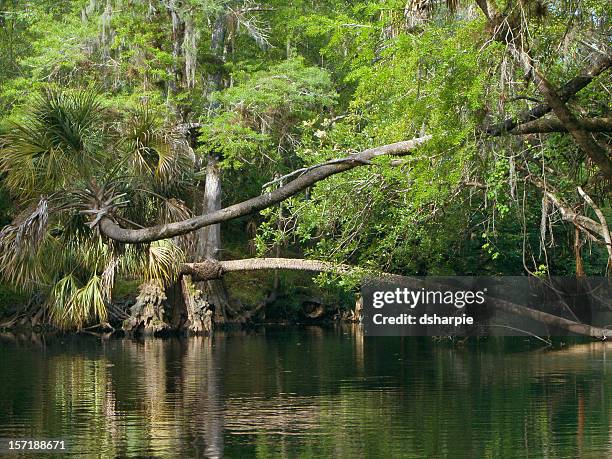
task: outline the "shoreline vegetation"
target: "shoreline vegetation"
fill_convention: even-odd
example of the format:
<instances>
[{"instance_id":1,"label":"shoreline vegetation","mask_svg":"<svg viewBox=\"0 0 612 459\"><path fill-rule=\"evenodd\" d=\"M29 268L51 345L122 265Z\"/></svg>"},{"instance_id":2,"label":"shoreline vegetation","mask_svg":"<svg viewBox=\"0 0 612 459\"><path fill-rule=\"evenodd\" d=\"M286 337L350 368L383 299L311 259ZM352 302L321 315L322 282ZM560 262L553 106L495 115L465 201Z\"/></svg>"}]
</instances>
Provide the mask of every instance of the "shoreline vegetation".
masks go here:
<instances>
[{"instance_id":1,"label":"shoreline vegetation","mask_svg":"<svg viewBox=\"0 0 612 459\"><path fill-rule=\"evenodd\" d=\"M128 334L206 334L230 324L334 320L359 321L361 304L355 297L367 272L395 276L610 276L612 272L612 155L610 12L608 1L595 0L575 5L564 1L442 2L403 0L310 2L202 0L121 0L0 1L0 116L0 283L0 327L52 326L65 331L121 330ZM502 309L568 331L604 340L608 331L508 303Z\"/></svg>"}]
</instances>

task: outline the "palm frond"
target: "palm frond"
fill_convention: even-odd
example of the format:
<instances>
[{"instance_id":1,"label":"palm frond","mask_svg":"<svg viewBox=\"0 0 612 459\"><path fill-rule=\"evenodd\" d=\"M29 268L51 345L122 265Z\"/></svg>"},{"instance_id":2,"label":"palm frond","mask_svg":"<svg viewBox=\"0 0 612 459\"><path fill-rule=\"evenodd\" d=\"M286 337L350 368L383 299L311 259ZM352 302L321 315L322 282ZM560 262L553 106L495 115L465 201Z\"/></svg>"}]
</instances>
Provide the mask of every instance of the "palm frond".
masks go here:
<instances>
[{"instance_id":1,"label":"palm frond","mask_svg":"<svg viewBox=\"0 0 612 459\"><path fill-rule=\"evenodd\" d=\"M71 92L63 91L53 88L47 88L35 100L31 107L24 107L24 115L17 121L10 123L0 145L0 170L6 173L6 184L15 193L27 198L41 192L51 192L66 185L71 184L75 177L82 176L97 163L102 152L101 143L101 122L102 112L100 103L96 94L87 91Z\"/></svg>"},{"instance_id":2,"label":"palm frond","mask_svg":"<svg viewBox=\"0 0 612 459\"><path fill-rule=\"evenodd\" d=\"M156 280L160 282L164 285L170 284L178 275L180 267L184 260L184 252L175 244L170 240L155 241L149 245L148 262L144 273L146 281L152 281Z\"/></svg>"},{"instance_id":3,"label":"palm frond","mask_svg":"<svg viewBox=\"0 0 612 459\"><path fill-rule=\"evenodd\" d=\"M181 200L174 198L162 199L159 209L160 214L159 219L161 223L168 223L185 220L190 218L194 215L187 205ZM185 253L189 253L193 251L197 242L197 237L196 233L192 232L175 238L176 241Z\"/></svg>"},{"instance_id":4,"label":"palm frond","mask_svg":"<svg viewBox=\"0 0 612 459\"><path fill-rule=\"evenodd\" d=\"M103 322L107 320L107 311L104 301L102 281L99 275L93 275L83 287L77 288L76 280L72 274L70 274L59 281L55 286L51 295L52 301L49 303L51 315L56 324L64 328L76 327L80 329L87 323L94 319Z\"/></svg>"},{"instance_id":5,"label":"palm frond","mask_svg":"<svg viewBox=\"0 0 612 459\"><path fill-rule=\"evenodd\" d=\"M191 211L187 206L184 201L174 198L168 199L163 199L161 203L160 210L160 221L163 223L167 223L185 220L192 217L194 215Z\"/></svg>"},{"instance_id":6,"label":"palm frond","mask_svg":"<svg viewBox=\"0 0 612 459\"><path fill-rule=\"evenodd\" d=\"M26 209L19 214L12 224L5 226L0 232L0 273L5 280L22 288L30 288L33 282L42 280L43 274L42 266L37 256L43 242L48 233L49 223L49 200L43 196L37 204Z\"/></svg>"},{"instance_id":7,"label":"palm frond","mask_svg":"<svg viewBox=\"0 0 612 459\"><path fill-rule=\"evenodd\" d=\"M191 166L191 156L189 152L189 146L181 132L163 121L159 115L147 106L143 106L132 112L124 124L120 129L121 137L120 147L129 164L135 173L153 178L160 183L167 183L183 171Z\"/></svg>"},{"instance_id":8,"label":"palm frond","mask_svg":"<svg viewBox=\"0 0 612 459\"><path fill-rule=\"evenodd\" d=\"M110 302L112 299L112 290L114 286L115 276L119 263L119 259L113 255L110 260L107 264L101 276L102 294L104 300Z\"/></svg>"},{"instance_id":9,"label":"palm frond","mask_svg":"<svg viewBox=\"0 0 612 459\"><path fill-rule=\"evenodd\" d=\"M47 301L47 308L54 323L63 328L68 328L71 324L68 319L67 312L68 306L72 301L76 292L78 289L77 280L73 274L68 274L56 282L51 291Z\"/></svg>"},{"instance_id":10,"label":"palm frond","mask_svg":"<svg viewBox=\"0 0 612 459\"><path fill-rule=\"evenodd\" d=\"M155 241L150 244L130 245L126 247L124 253L122 253L118 264L118 272L123 275L136 277L141 279L146 282L158 282L163 285L167 285L177 278L181 265L185 259L184 251L172 240L166 239L167 240Z\"/></svg>"}]
</instances>

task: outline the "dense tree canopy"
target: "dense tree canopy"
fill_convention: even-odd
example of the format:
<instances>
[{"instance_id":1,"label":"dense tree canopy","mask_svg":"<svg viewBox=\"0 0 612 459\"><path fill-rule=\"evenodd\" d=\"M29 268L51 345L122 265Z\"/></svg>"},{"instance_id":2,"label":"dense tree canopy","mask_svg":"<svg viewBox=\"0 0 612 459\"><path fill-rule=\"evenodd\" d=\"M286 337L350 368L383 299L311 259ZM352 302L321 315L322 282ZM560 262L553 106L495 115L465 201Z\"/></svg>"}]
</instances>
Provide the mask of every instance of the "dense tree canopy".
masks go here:
<instances>
[{"instance_id":1,"label":"dense tree canopy","mask_svg":"<svg viewBox=\"0 0 612 459\"><path fill-rule=\"evenodd\" d=\"M610 239L612 164L610 153L610 4L603 0L437 2L430 0L309 1L163 0L0 0L0 122L1 218L6 225L0 234L0 272L5 283L42 294L56 323L69 327L104 321L117 278L132 278L170 290L186 261L202 262L211 252L201 248L214 240L216 258L228 258L219 241L202 235L208 226L220 224L224 243L232 249L230 257L267 256L305 258L402 274L607 275L612 264L612 243ZM350 276L321 276L320 280L352 287ZM211 198L211 184L218 181L219 191Z\"/></svg>"}]
</instances>

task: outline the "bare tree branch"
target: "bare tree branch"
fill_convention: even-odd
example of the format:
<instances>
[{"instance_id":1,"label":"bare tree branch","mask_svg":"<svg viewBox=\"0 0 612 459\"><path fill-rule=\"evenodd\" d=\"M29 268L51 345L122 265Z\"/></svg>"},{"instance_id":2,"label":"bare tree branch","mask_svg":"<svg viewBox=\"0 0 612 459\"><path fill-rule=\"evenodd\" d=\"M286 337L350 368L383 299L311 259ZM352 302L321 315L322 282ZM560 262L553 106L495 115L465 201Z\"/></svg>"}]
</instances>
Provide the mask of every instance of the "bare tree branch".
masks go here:
<instances>
[{"instance_id":1,"label":"bare tree branch","mask_svg":"<svg viewBox=\"0 0 612 459\"><path fill-rule=\"evenodd\" d=\"M568 132L566 127L559 119L542 119L519 125L508 134L517 135L559 132ZM590 132L612 132L612 118L606 117L601 118L583 119L579 121L579 125L582 130Z\"/></svg>"},{"instance_id":2,"label":"bare tree branch","mask_svg":"<svg viewBox=\"0 0 612 459\"><path fill-rule=\"evenodd\" d=\"M563 199L559 197L555 189L548 184L544 183L539 177L529 174L525 178L542 190L550 200L560 211L562 219L572 223L578 227L593 239L593 235L604 239L604 230L601 224L583 215L576 213L572 207L566 203Z\"/></svg>"},{"instance_id":3,"label":"bare tree branch","mask_svg":"<svg viewBox=\"0 0 612 459\"><path fill-rule=\"evenodd\" d=\"M410 140L364 150L360 153L336 160L332 160L316 168L312 168L293 180L275 190L205 215L197 216L186 220L139 229L129 229L121 227L109 217L108 209L99 208L97 212L104 212L99 222L99 228L104 235L114 240L125 243L141 243L170 238L188 233L207 226L241 217L259 211L284 200L328 177L360 166L367 165L374 158L385 155L400 156L409 154L416 148L431 139L431 136L424 136Z\"/></svg>"},{"instance_id":4,"label":"bare tree branch","mask_svg":"<svg viewBox=\"0 0 612 459\"><path fill-rule=\"evenodd\" d=\"M602 171L608 179L612 180L612 161L606 149L600 145L592 138L591 134L582 129L581 125L582 121L570 111L555 89L535 65L530 55L524 50L518 48L510 40L507 44L512 54L522 65L527 73L530 74L538 89L545 98L555 114L580 147Z\"/></svg>"},{"instance_id":5,"label":"bare tree branch","mask_svg":"<svg viewBox=\"0 0 612 459\"><path fill-rule=\"evenodd\" d=\"M535 84L538 90L544 97L549 106L580 147L601 170L608 179L612 181L612 161L606 148L597 143L590 134L581 128L581 120L569 110L565 103L566 101L563 97L545 77L536 65L521 39L521 31L516 31L506 15L490 9L490 5L485 2L477 3L487 18L495 40L505 44L512 57L522 66L526 74ZM598 53L599 68L609 67L611 58L609 54Z\"/></svg>"},{"instance_id":6,"label":"bare tree branch","mask_svg":"<svg viewBox=\"0 0 612 459\"><path fill-rule=\"evenodd\" d=\"M591 207L594 211L598 218L601 224L602 230L602 236L605 242L609 257L608 263L612 265L612 240L607 222L605 217L603 213L599 207L595 203L589 195L579 186L578 191L583 198Z\"/></svg>"},{"instance_id":7,"label":"bare tree branch","mask_svg":"<svg viewBox=\"0 0 612 459\"><path fill-rule=\"evenodd\" d=\"M589 66L580 74L569 81L557 91L557 96L562 102L566 102L573 96L593 81L593 79L608 69L612 64L612 56L598 53ZM538 119L544 116L550 112L553 108L547 103L542 103L531 109L522 112L516 116L509 118L502 122L488 128L484 131L490 136L497 137L514 129L518 126Z\"/></svg>"}]
</instances>

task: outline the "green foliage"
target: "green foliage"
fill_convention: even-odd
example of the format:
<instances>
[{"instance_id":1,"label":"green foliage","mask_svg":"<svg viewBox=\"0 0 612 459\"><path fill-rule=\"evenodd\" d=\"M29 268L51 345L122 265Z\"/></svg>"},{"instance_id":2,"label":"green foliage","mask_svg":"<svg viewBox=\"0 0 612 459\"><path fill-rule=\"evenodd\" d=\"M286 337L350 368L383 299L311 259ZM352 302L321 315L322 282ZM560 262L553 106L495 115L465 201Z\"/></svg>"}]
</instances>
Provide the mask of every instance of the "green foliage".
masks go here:
<instances>
[{"instance_id":1,"label":"green foliage","mask_svg":"<svg viewBox=\"0 0 612 459\"><path fill-rule=\"evenodd\" d=\"M182 220L201 212L205 160L213 156L221 161L224 205L260 194L264 185L290 172L372 147L429 134L432 139L404 158L376 158L373 165L337 175L248 220L235 222L224 226L224 238L237 257L251 254L254 244L259 255L289 254L356 264L363 269L411 274L565 274L574 272L573 227L560 223L554 209L543 208L542 191L526 179L530 174L542 178L568 205L595 220L596 216L575 191L582 185L611 219L609 185L569 136L563 133L537 136L537 141L507 136L493 140L482 135L484 128L533 106L541 95L504 47L494 40L482 14L472 5L449 2L416 13L402 0L265 1L258 5L234 1L208 0L108 2L0 0L0 108L0 218L5 226L0 235L0 272L4 281L27 291L43 291L56 321L67 328L102 319L117 277L171 283L182 259L194 258L194 235L137 246L110 243L87 225L99 217L91 208L104 204L117 223L135 228ZM552 1L543 12L530 3L499 4L548 78L557 86L578 74L594 50L608 45L609 6L600 0L575 3ZM603 74L568 103L571 110L584 116L609 117L610 95L605 88L610 75ZM602 245L583 250L585 270L590 273L605 274L607 253ZM352 291L361 270L350 276L320 275L318 284Z\"/></svg>"},{"instance_id":2,"label":"green foliage","mask_svg":"<svg viewBox=\"0 0 612 459\"><path fill-rule=\"evenodd\" d=\"M336 96L329 74L320 68L307 66L302 58L291 58L265 70L237 72L234 76L236 82L232 87L216 93L211 96L213 103L217 105L218 114L208 119L201 130L200 141L202 145L200 152L205 153L212 151L222 156L222 166L229 168L240 167L262 158L280 160L282 153L288 153L293 149L299 138L301 122L308 120L333 107L336 101Z\"/></svg>"},{"instance_id":3,"label":"green foliage","mask_svg":"<svg viewBox=\"0 0 612 459\"><path fill-rule=\"evenodd\" d=\"M0 273L4 280L24 290L42 289L48 291L48 307L55 322L62 327L81 327L92 320L106 321L106 301L110 301L116 275L133 275L167 284L173 280L184 257L183 250L170 241L160 241L141 247L119 247L103 239L87 226L82 210L90 208L91 199L118 203L117 194L119 189L131 196L138 194L143 207L126 209L132 220L144 223L159 222L177 215L189 216L182 203L171 195L158 194L172 189L183 170L191 165L183 139L178 138L171 127L161 128L164 122L145 106L122 117L104 109L97 95L89 91L62 91L49 87L28 107L15 114L2 139L2 159L0 165L5 175L5 184L13 196L28 204L0 234ZM120 206L115 209L116 214L121 213Z\"/></svg>"},{"instance_id":4,"label":"green foliage","mask_svg":"<svg viewBox=\"0 0 612 459\"><path fill-rule=\"evenodd\" d=\"M70 183L77 176L87 176L93 163L97 162L101 153L100 136L101 107L94 93L88 92L67 93L51 87L46 89L33 102L26 115L9 124L0 160L0 170L6 173L5 183L8 188L25 199L33 197L32 193L47 194Z\"/></svg>"}]
</instances>

